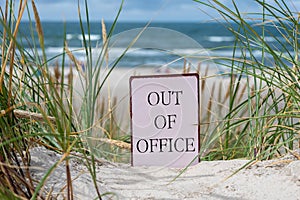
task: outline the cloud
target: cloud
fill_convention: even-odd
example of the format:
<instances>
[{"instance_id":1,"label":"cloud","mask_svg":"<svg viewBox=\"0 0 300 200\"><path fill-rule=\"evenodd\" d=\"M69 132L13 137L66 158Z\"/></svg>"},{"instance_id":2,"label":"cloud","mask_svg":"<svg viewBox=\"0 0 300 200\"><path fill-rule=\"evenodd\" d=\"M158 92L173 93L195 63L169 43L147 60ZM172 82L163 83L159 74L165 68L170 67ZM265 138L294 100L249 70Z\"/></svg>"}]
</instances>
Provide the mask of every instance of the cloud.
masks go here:
<instances>
[{"instance_id":1,"label":"cloud","mask_svg":"<svg viewBox=\"0 0 300 200\"><path fill-rule=\"evenodd\" d=\"M125 0L122 12L121 11L120 21L148 21L152 19L159 21L188 21L197 18L201 16L201 12L197 8L197 4L191 0L151 0L151 4L148 0ZM53 1L41 0L36 2L42 20L78 20L77 5L77 0L67 1L63 1L55 0ZM89 15L91 20L99 21L103 18L109 21L113 21L121 4L121 0L88 0L89 11ZM84 14L84 1L81 1L82 11Z\"/></svg>"},{"instance_id":2,"label":"cloud","mask_svg":"<svg viewBox=\"0 0 300 200\"><path fill-rule=\"evenodd\" d=\"M123 17L127 20L136 20L147 21L151 20L158 21L189 21L205 17L202 12L198 8L198 3L196 3L191 0L190 1L184 0L157 0L151 1L151 6L148 0L131 0L127 5L126 2L123 10L124 14Z\"/></svg>"},{"instance_id":3,"label":"cloud","mask_svg":"<svg viewBox=\"0 0 300 200\"><path fill-rule=\"evenodd\" d=\"M160 8L164 2L165 1L159 0L151 0L151 3L149 3L149 0L132 0L130 1L125 1L125 5L129 10L132 9L136 10L137 9L148 11L148 10L153 11L160 9Z\"/></svg>"},{"instance_id":4,"label":"cloud","mask_svg":"<svg viewBox=\"0 0 300 200\"><path fill-rule=\"evenodd\" d=\"M149 21L153 19L155 21L195 21L208 20L212 18L220 18L216 11L209 9L203 5L192 0L125 0L122 12L121 11L120 21ZM35 2L39 12L41 20L61 21L68 20L78 21L78 12L77 8L78 0L36 0ZM89 14L90 20L97 21L101 20L103 18L107 21L112 21L115 17L122 1L120 0L89 0L87 1L89 8ZM250 0L236 0L235 2L241 13L252 13L261 11L261 6L256 1ZM292 6L294 11L300 8L300 0L289 0L285 3ZM218 0L231 9L234 9L232 1L224 0ZM85 16L84 0L79 0L81 8L82 15ZM273 5L274 5L274 0L264 0ZM201 2L208 2L211 0L201 0ZM1 8L4 4L4 1L0 2ZM16 5L19 3L16 0ZM25 16L24 19L29 18Z\"/></svg>"}]
</instances>

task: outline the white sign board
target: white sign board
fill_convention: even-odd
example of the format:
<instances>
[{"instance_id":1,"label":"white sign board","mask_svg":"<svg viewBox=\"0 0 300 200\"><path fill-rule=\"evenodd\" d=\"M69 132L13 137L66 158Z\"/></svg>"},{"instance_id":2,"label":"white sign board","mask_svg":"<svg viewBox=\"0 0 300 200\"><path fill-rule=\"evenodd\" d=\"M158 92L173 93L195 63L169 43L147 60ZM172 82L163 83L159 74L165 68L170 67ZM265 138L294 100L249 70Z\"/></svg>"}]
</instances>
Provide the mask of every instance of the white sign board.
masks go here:
<instances>
[{"instance_id":1,"label":"white sign board","mask_svg":"<svg viewBox=\"0 0 300 200\"><path fill-rule=\"evenodd\" d=\"M198 74L182 74L178 75L137 76L130 77L131 124L132 132L132 166L157 166L184 167L191 163L195 164L199 162L198 153L199 155L199 97L199 89L198 85L199 79Z\"/></svg>"}]
</instances>

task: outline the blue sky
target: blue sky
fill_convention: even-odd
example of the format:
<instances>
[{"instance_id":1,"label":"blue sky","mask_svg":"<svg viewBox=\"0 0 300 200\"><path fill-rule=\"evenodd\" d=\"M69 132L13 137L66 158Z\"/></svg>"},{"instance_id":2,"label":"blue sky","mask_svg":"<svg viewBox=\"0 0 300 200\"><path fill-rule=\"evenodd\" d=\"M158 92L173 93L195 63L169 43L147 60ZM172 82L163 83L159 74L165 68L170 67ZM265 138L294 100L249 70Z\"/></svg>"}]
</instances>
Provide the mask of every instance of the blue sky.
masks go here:
<instances>
[{"instance_id":1,"label":"blue sky","mask_svg":"<svg viewBox=\"0 0 300 200\"><path fill-rule=\"evenodd\" d=\"M119 21L148 21L152 20L155 21L200 21L209 20L212 18L218 18L218 15L200 4L195 2L192 0L125 0L124 6ZM34 0L38 8L41 20L61 21L78 21L77 0ZM107 21L113 20L121 3L121 0L88 0L90 19L97 22L103 18ZM253 0L237 0L235 1L241 12L257 12L260 8L258 4ZM300 0L287 0L286 3L292 2L296 9L300 8ZM229 7L231 4L231 0L218 0ZM269 3L273 3L275 0L264 0ZM5 1L1 1L0 5L3 7ZM209 15L205 14L207 11ZM83 2L85 1L81 0L79 1Z\"/></svg>"}]
</instances>

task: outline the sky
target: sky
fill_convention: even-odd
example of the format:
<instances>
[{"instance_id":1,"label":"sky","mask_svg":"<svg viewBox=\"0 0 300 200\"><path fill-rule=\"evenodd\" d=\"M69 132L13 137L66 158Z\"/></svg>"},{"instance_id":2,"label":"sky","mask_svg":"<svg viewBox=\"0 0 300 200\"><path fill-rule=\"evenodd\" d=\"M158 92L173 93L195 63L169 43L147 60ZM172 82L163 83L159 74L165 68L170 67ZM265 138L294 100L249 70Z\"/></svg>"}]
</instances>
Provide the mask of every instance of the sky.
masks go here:
<instances>
[{"instance_id":1,"label":"sky","mask_svg":"<svg viewBox=\"0 0 300 200\"><path fill-rule=\"evenodd\" d=\"M202 21L209 20L213 18L220 18L216 13L204 6L192 0L124 0L123 8L120 16L119 21L198 21ZM34 0L38 9L40 17L42 21L78 21L78 0ZM91 21L100 21L102 18L106 21L113 21L121 4L121 0L88 0L89 16ZM259 5L253 0L235 0L241 12L256 12L260 10ZM288 0L284 2L292 3L296 10L300 10L300 0ZM232 8L231 0L220 0L218 1ZM79 0L84 15L84 0ZM264 0L267 2L272 4L275 0ZM5 1L1 1L0 6L3 7ZM202 0L203 2L207 2L209 0ZM25 21L28 16L24 16ZM27 1L31 3L31 0Z\"/></svg>"}]
</instances>

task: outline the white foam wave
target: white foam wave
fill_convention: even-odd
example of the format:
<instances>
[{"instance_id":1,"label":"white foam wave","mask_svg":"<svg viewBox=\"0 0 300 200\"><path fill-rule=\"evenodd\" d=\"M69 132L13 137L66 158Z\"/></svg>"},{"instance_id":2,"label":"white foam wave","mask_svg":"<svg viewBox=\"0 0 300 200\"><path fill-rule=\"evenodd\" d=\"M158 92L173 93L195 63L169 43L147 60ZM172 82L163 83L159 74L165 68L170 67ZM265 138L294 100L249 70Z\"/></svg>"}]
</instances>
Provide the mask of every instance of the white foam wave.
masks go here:
<instances>
[{"instance_id":1,"label":"white foam wave","mask_svg":"<svg viewBox=\"0 0 300 200\"><path fill-rule=\"evenodd\" d=\"M67 40L71 40L75 39L80 40L82 41L83 39L83 35L81 34L72 34L68 33L67 35L66 33L66 38ZM86 40L87 40L89 37L91 41L96 41L101 39L101 36L97 34L89 34L91 35L85 34L85 36L84 36Z\"/></svg>"},{"instance_id":2,"label":"white foam wave","mask_svg":"<svg viewBox=\"0 0 300 200\"><path fill-rule=\"evenodd\" d=\"M74 35L72 34L66 34L66 39L69 40L73 39L74 37Z\"/></svg>"},{"instance_id":3,"label":"white foam wave","mask_svg":"<svg viewBox=\"0 0 300 200\"><path fill-rule=\"evenodd\" d=\"M231 42L235 40L235 38L230 36L210 36L206 38L209 42L218 43L227 42ZM259 37L264 38L264 41L267 42L285 42L285 39L282 37L275 37L277 38L270 36L261 36Z\"/></svg>"},{"instance_id":4,"label":"white foam wave","mask_svg":"<svg viewBox=\"0 0 300 200\"><path fill-rule=\"evenodd\" d=\"M286 41L287 40L283 37L279 37L265 36L264 39L265 42L278 42L285 43ZM260 37L263 38L263 36Z\"/></svg>"},{"instance_id":5,"label":"white foam wave","mask_svg":"<svg viewBox=\"0 0 300 200\"><path fill-rule=\"evenodd\" d=\"M199 60L208 60L215 59L225 57L229 58L233 56L233 51L229 49L227 50L219 50L209 51L205 49L197 49L193 48L187 49L178 49L170 50L165 52L160 50L152 49L144 49L135 48L127 50L126 55L121 61L123 66L133 66L141 64L152 64L163 65L173 60L182 61L182 58L186 58L194 64L199 62ZM63 51L63 47L50 47L46 49L47 58L58 57L55 59L59 60L61 59L60 55L62 55ZM110 62L112 62L119 58L125 51L125 48L116 47L109 49L109 58ZM80 47L69 47L76 59L81 61L85 61L86 57L84 49ZM98 58L104 54L100 55L101 51L101 47L92 49L94 61ZM235 57L243 57L245 56L250 57L249 51L242 54L239 50L235 52ZM262 56L262 52L258 50L251 53L258 58ZM71 62L67 55L65 58L66 63ZM37 51L41 54L43 52ZM268 57L270 55L264 54Z\"/></svg>"},{"instance_id":6,"label":"white foam wave","mask_svg":"<svg viewBox=\"0 0 300 200\"><path fill-rule=\"evenodd\" d=\"M228 36L209 36L207 39L208 41L213 42L229 42L234 41L234 37Z\"/></svg>"},{"instance_id":7,"label":"white foam wave","mask_svg":"<svg viewBox=\"0 0 300 200\"><path fill-rule=\"evenodd\" d=\"M91 41L95 41L100 40L101 36L97 34L89 34L91 35L85 34L84 36L86 40L87 40L89 37ZM77 36L77 40L78 39L82 41L83 40L83 36L81 34Z\"/></svg>"},{"instance_id":8,"label":"white foam wave","mask_svg":"<svg viewBox=\"0 0 300 200\"><path fill-rule=\"evenodd\" d=\"M175 49L171 52L173 52L177 55L190 56L208 56L210 53L210 51L202 48L192 48L188 49Z\"/></svg>"},{"instance_id":9,"label":"white foam wave","mask_svg":"<svg viewBox=\"0 0 300 200\"><path fill-rule=\"evenodd\" d=\"M151 49L135 49L133 50L128 52L128 55L135 56L155 56L162 55L163 52L159 50Z\"/></svg>"},{"instance_id":10,"label":"white foam wave","mask_svg":"<svg viewBox=\"0 0 300 200\"><path fill-rule=\"evenodd\" d=\"M132 57L136 57L137 61L141 57L149 57L149 58L153 57L157 58L159 55L160 57L173 55L178 56L196 56L194 57L200 56L198 57L203 56L207 57L212 56L232 56L232 51L228 50L220 51L211 51L204 49L197 49L193 48L189 49L182 49L166 50L166 51L154 49L148 49L130 48L125 54ZM126 50L125 48L116 47L114 48L109 48L108 52L111 59L115 59L121 56ZM53 56L58 55L63 53L63 47L48 47L46 50L46 54L51 55ZM85 56L85 52L83 48L79 47L69 47L69 49L75 56L79 56L81 57ZM92 49L93 55L97 57L100 55L101 51L101 47L99 48L94 48ZM236 56L238 56L237 53Z\"/></svg>"}]
</instances>

